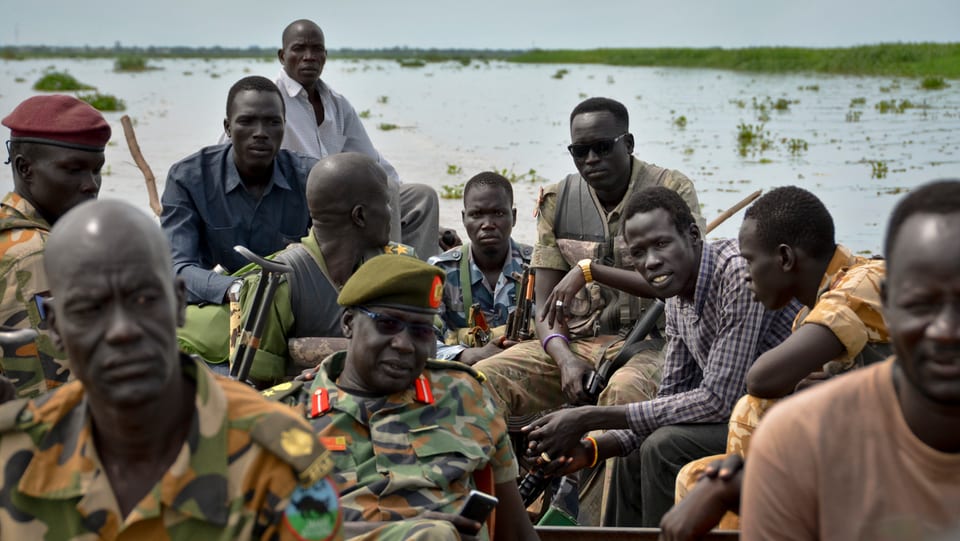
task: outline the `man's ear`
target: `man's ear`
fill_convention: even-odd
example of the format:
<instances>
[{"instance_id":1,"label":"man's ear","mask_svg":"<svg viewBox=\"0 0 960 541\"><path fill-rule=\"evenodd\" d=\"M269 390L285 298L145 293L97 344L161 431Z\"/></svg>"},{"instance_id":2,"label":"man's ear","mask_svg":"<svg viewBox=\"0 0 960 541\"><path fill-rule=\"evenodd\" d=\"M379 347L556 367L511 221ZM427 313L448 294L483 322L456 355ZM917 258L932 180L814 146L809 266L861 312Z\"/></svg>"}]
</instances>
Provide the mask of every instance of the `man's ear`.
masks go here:
<instances>
[{"instance_id":1,"label":"man's ear","mask_svg":"<svg viewBox=\"0 0 960 541\"><path fill-rule=\"evenodd\" d=\"M177 314L177 328L185 326L186 308L187 304L186 297L185 283L183 279L178 277L174 282L174 291L176 298L177 308L176 306Z\"/></svg>"},{"instance_id":2,"label":"man's ear","mask_svg":"<svg viewBox=\"0 0 960 541\"><path fill-rule=\"evenodd\" d=\"M701 232L697 224L695 222L690 224L689 229L687 233L690 239L691 243L695 245L701 242L703 239L701 235Z\"/></svg>"},{"instance_id":3,"label":"man's ear","mask_svg":"<svg viewBox=\"0 0 960 541\"><path fill-rule=\"evenodd\" d=\"M19 178L28 182L32 180L32 169L33 161L22 154L16 154L12 159L13 168L16 172Z\"/></svg>"},{"instance_id":4,"label":"man's ear","mask_svg":"<svg viewBox=\"0 0 960 541\"><path fill-rule=\"evenodd\" d=\"M512 221L511 226L515 228L517 221L517 210L514 206L511 210Z\"/></svg>"},{"instance_id":5,"label":"man's ear","mask_svg":"<svg viewBox=\"0 0 960 541\"><path fill-rule=\"evenodd\" d=\"M341 316L341 330L344 337L348 339L352 338L352 328L354 320L354 311L348 307Z\"/></svg>"},{"instance_id":6,"label":"man's ear","mask_svg":"<svg viewBox=\"0 0 960 541\"><path fill-rule=\"evenodd\" d=\"M887 278L882 278L880 284L880 296L884 314L889 307L889 292Z\"/></svg>"},{"instance_id":7,"label":"man's ear","mask_svg":"<svg viewBox=\"0 0 960 541\"><path fill-rule=\"evenodd\" d=\"M624 137L624 142L629 154L633 154L635 146L635 142L633 134L628 132Z\"/></svg>"},{"instance_id":8,"label":"man's ear","mask_svg":"<svg viewBox=\"0 0 960 541\"><path fill-rule=\"evenodd\" d=\"M223 123L224 131L228 138L232 139L232 136L230 127L229 118L225 117L223 121Z\"/></svg>"},{"instance_id":9,"label":"man's ear","mask_svg":"<svg viewBox=\"0 0 960 541\"><path fill-rule=\"evenodd\" d=\"M52 297L45 297L41 300L49 327L49 335L53 344L57 350L64 351L64 346L57 328L56 303Z\"/></svg>"},{"instance_id":10,"label":"man's ear","mask_svg":"<svg viewBox=\"0 0 960 541\"><path fill-rule=\"evenodd\" d=\"M284 64L284 49L280 47L277 51L277 57L281 64Z\"/></svg>"},{"instance_id":11,"label":"man's ear","mask_svg":"<svg viewBox=\"0 0 960 541\"><path fill-rule=\"evenodd\" d=\"M350 213L350 217L353 222L357 227L362 228L366 227L366 213L364 205L357 205L352 208Z\"/></svg>"},{"instance_id":12,"label":"man's ear","mask_svg":"<svg viewBox=\"0 0 960 541\"><path fill-rule=\"evenodd\" d=\"M797 254L794 248L785 244L780 244L777 248L777 256L780 268L783 272L787 273L795 270L797 263Z\"/></svg>"}]
</instances>

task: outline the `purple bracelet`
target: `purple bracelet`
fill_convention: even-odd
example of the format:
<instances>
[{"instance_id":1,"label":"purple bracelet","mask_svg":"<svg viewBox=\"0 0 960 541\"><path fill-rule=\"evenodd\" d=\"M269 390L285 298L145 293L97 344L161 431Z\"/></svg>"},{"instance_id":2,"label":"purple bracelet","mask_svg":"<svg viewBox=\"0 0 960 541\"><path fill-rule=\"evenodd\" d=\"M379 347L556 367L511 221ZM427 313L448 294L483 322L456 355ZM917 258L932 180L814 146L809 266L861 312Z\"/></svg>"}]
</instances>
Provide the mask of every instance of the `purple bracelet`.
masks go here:
<instances>
[{"instance_id":1,"label":"purple bracelet","mask_svg":"<svg viewBox=\"0 0 960 541\"><path fill-rule=\"evenodd\" d=\"M545 352L547 345L551 339L556 338L561 338L569 345L570 342L568 337L562 334L558 333L553 333L544 338L542 342L542 346Z\"/></svg>"}]
</instances>

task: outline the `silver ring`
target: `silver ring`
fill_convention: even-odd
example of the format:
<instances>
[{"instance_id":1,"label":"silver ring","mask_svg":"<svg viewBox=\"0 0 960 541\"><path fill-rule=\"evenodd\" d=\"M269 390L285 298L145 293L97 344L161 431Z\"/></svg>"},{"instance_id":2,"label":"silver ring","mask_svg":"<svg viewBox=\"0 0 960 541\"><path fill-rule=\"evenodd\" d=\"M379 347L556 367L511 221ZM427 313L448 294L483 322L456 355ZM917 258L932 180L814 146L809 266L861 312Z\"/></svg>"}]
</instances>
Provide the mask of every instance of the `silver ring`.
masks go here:
<instances>
[{"instance_id":1,"label":"silver ring","mask_svg":"<svg viewBox=\"0 0 960 541\"><path fill-rule=\"evenodd\" d=\"M540 457L543 461L543 462L547 463L551 462L551 459L547 452L546 453L545 451L541 453Z\"/></svg>"},{"instance_id":2,"label":"silver ring","mask_svg":"<svg viewBox=\"0 0 960 541\"><path fill-rule=\"evenodd\" d=\"M561 307L564 305L563 301L559 300L558 299L555 303L555 306L560 307Z\"/></svg>"}]
</instances>

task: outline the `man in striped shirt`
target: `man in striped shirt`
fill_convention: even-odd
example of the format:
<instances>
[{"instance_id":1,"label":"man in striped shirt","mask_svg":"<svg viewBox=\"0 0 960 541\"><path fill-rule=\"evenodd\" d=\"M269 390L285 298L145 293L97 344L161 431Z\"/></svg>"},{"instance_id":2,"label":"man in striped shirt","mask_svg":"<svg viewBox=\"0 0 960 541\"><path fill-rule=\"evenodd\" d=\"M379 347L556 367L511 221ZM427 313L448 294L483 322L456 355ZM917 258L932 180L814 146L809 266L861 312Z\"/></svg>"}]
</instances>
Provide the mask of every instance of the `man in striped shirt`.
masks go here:
<instances>
[{"instance_id":1,"label":"man in striped shirt","mask_svg":"<svg viewBox=\"0 0 960 541\"><path fill-rule=\"evenodd\" d=\"M745 391L744 376L755 358L790 336L791 323L800 306L796 301L777 311L769 311L756 301L746 283L746 263L740 256L736 240L705 242L688 206L674 191L653 187L634 194L625 210L624 238L637 273L618 272L595 263L591 265L592 280L640 296L666 299L666 340L662 380L655 400L618 406L570 408L550 414L527 427L531 453L553 459L546 465L547 471L569 473L614 456L615 460L603 522L610 526L656 526L672 504L676 472L689 460L725 450L727 423L733 405ZM577 266L553 290L561 297L565 290L581 287L584 277ZM610 430L595 439L580 439L587 431Z\"/></svg>"}]
</instances>

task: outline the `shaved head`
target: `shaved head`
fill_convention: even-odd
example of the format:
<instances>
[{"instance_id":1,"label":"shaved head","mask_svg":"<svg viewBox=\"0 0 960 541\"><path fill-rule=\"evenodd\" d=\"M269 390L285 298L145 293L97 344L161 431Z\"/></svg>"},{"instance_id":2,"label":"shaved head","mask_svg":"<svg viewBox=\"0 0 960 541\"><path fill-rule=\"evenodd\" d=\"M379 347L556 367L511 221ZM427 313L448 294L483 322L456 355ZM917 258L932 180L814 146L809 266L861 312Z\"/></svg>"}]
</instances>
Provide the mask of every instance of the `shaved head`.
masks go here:
<instances>
[{"instance_id":1,"label":"shaved head","mask_svg":"<svg viewBox=\"0 0 960 541\"><path fill-rule=\"evenodd\" d=\"M169 244L158 224L144 212L124 202L113 200L97 201L81 204L63 216L53 228L46 245L44 265L54 289L61 276L72 274L76 269L83 268L90 270L103 265L120 265L144 262L169 271L170 281L174 279Z\"/></svg>"},{"instance_id":2,"label":"shaved head","mask_svg":"<svg viewBox=\"0 0 960 541\"><path fill-rule=\"evenodd\" d=\"M362 230L380 247L389 241L389 194L387 176L382 167L367 155L349 152L324 157L314 166L309 175L306 190L307 203L314 226L315 234L320 235L332 233L341 234L345 231Z\"/></svg>"},{"instance_id":3,"label":"shaved head","mask_svg":"<svg viewBox=\"0 0 960 541\"><path fill-rule=\"evenodd\" d=\"M322 29L317 24L310 20L306 19L300 19L289 24L284 30L282 36L282 45L285 49L290 42L297 36L302 33L319 33L322 37L323 35Z\"/></svg>"}]
</instances>

